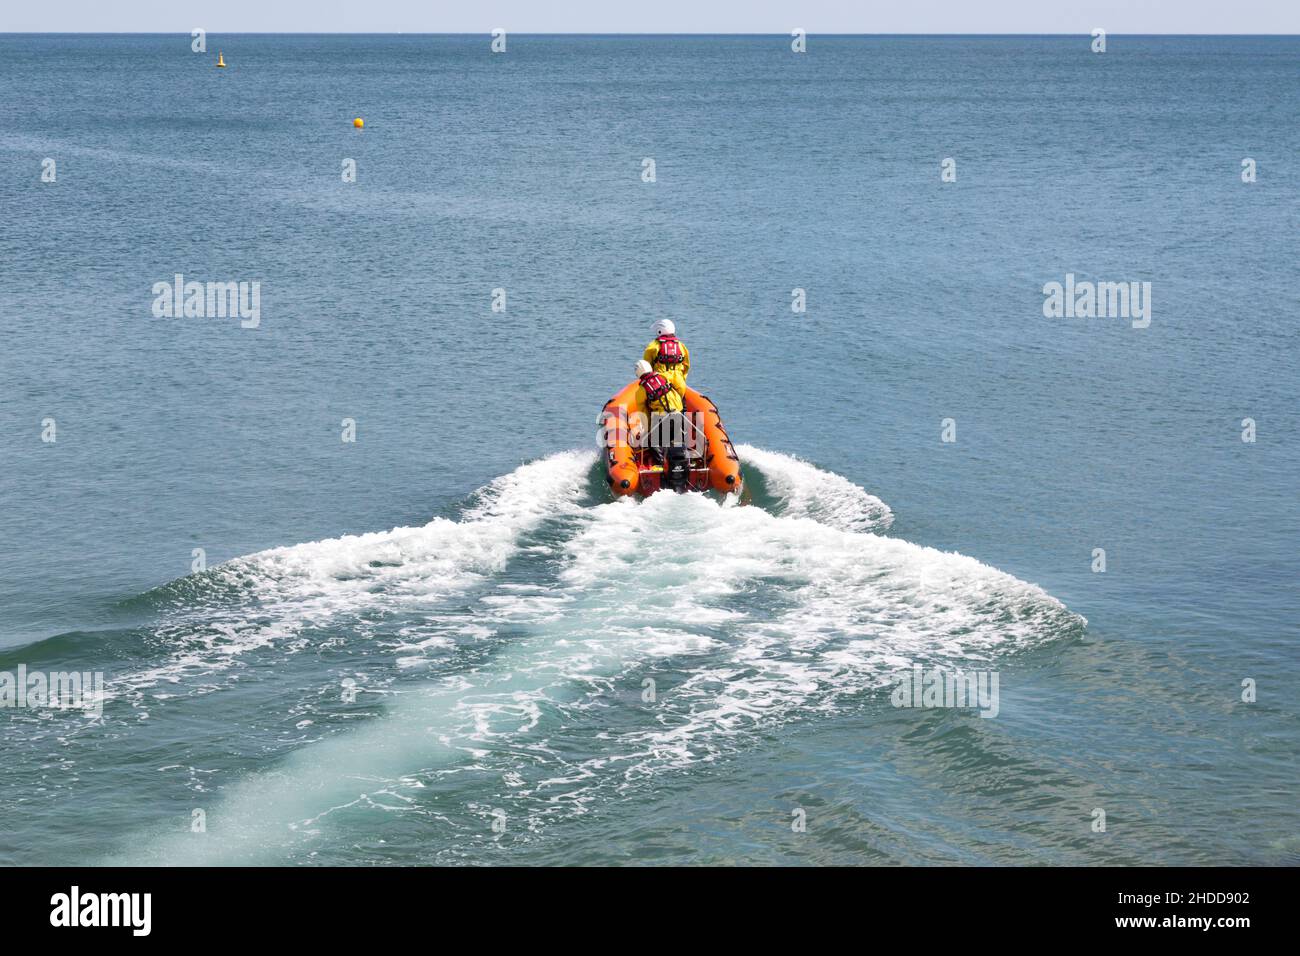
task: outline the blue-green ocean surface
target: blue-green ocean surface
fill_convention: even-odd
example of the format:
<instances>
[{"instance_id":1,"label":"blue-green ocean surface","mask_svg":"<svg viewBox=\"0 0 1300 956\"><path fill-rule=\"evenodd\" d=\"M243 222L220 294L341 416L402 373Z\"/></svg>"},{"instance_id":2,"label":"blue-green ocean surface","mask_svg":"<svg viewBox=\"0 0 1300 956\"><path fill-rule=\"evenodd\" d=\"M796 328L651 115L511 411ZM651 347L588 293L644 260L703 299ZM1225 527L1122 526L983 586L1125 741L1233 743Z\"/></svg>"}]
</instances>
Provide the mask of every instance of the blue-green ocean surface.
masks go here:
<instances>
[{"instance_id":1,"label":"blue-green ocean surface","mask_svg":"<svg viewBox=\"0 0 1300 956\"><path fill-rule=\"evenodd\" d=\"M345 864L1252 864L1300 862L1297 470L1300 288L1300 38L1114 37L1095 55L1088 37L812 37L803 56L782 37L513 37L499 56L484 37L211 35L201 55L186 36L0 36L0 672L103 671L106 694L84 710L0 708L0 863ZM624 384L659 317L673 317L692 354L691 384L717 402L746 467L747 504L690 495L610 502L595 445L597 411ZM892 687L912 666L997 673L999 712L893 707ZM1044 317L1044 284L1150 281L1150 319ZM232 317L155 317L155 282L259 282L257 328Z\"/></svg>"}]
</instances>

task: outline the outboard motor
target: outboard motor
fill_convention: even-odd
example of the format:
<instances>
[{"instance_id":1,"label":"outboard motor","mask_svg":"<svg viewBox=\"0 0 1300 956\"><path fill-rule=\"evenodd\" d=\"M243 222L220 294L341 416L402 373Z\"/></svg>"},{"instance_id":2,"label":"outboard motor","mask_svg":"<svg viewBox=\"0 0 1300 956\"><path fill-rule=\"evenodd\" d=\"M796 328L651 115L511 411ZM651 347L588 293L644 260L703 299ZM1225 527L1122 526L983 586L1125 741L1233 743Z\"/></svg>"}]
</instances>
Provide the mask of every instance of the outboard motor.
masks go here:
<instances>
[{"instance_id":1,"label":"outboard motor","mask_svg":"<svg viewBox=\"0 0 1300 956\"><path fill-rule=\"evenodd\" d=\"M690 475L690 462L687 437L687 422L680 412L658 418L651 430L651 445L657 451L664 468L661 484L681 494L688 490Z\"/></svg>"},{"instance_id":2,"label":"outboard motor","mask_svg":"<svg viewBox=\"0 0 1300 956\"><path fill-rule=\"evenodd\" d=\"M677 446L664 449L664 464L663 483L676 492L681 493L687 491L690 475L689 461L686 447Z\"/></svg>"}]
</instances>

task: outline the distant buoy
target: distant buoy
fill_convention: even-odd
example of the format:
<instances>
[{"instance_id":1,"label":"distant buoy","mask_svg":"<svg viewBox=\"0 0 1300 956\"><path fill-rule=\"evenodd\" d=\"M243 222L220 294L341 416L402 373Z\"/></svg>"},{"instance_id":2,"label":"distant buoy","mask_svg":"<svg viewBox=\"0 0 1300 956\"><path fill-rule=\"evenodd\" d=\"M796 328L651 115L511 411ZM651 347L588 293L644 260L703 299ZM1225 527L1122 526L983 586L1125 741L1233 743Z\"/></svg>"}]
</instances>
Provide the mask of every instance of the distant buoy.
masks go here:
<instances>
[{"instance_id":1,"label":"distant buoy","mask_svg":"<svg viewBox=\"0 0 1300 956\"><path fill-rule=\"evenodd\" d=\"M217 66L219 68L224 68L227 66L224 61L223 55L219 50L219 56Z\"/></svg>"},{"instance_id":2,"label":"distant buoy","mask_svg":"<svg viewBox=\"0 0 1300 956\"><path fill-rule=\"evenodd\" d=\"M353 120L354 127L360 129L364 127L364 119L358 117Z\"/></svg>"}]
</instances>

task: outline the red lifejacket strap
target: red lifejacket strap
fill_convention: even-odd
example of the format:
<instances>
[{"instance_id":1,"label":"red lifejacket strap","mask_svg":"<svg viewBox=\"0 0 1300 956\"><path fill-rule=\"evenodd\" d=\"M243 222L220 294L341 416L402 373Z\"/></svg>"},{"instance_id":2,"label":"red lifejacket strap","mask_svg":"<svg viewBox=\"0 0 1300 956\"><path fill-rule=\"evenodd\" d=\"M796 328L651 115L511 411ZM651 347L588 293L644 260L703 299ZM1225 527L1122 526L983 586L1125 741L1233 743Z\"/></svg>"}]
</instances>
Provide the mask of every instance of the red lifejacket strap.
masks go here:
<instances>
[{"instance_id":1,"label":"red lifejacket strap","mask_svg":"<svg viewBox=\"0 0 1300 956\"><path fill-rule=\"evenodd\" d=\"M659 348L655 362L672 365L679 364L684 361L684 353L682 343L673 335L666 334L657 337Z\"/></svg>"},{"instance_id":2,"label":"red lifejacket strap","mask_svg":"<svg viewBox=\"0 0 1300 956\"><path fill-rule=\"evenodd\" d=\"M649 402L653 402L663 397L671 390L671 386L667 379L658 373L651 372L642 375L640 381Z\"/></svg>"}]
</instances>

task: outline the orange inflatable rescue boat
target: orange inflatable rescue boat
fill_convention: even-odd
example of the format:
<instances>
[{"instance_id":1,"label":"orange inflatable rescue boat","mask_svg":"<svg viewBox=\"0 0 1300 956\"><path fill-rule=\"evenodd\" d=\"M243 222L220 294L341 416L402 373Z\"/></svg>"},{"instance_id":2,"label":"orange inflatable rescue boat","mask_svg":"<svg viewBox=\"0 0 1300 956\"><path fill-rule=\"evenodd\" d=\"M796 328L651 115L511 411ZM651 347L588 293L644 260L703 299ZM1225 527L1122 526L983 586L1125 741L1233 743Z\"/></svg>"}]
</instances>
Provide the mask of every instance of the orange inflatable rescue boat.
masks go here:
<instances>
[{"instance_id":1,"label":"orange inflatable rescue boat","mask_svg":"<svg viewBox=\"0 0 1300 956\"><path fill-rule=\"evenodd\" d=\"M679 492L712 490L722 494L741 493L743 482L739 459L714 404L705 396L687 387L683 394L683 412L673 415L651 415L638 401L639 381L633 381L606 403L601 414L599 439L604 454L608 485L616 496L636 494L647 496L664 488Z\"/></svg>"}]
</instances>

